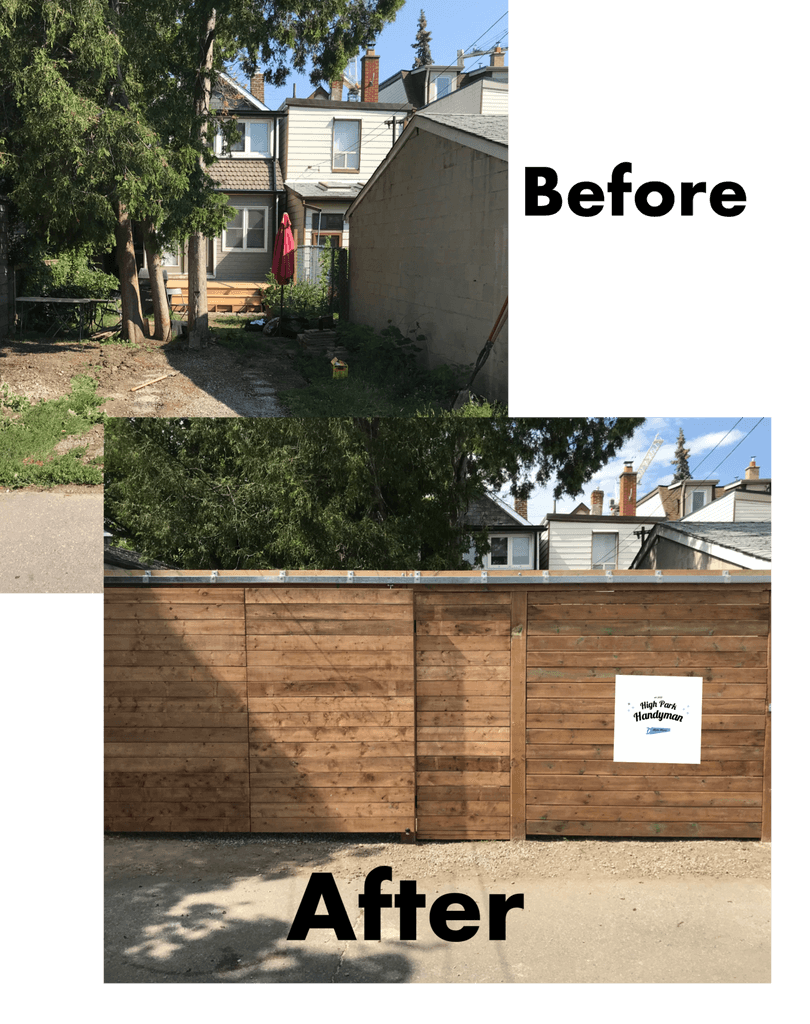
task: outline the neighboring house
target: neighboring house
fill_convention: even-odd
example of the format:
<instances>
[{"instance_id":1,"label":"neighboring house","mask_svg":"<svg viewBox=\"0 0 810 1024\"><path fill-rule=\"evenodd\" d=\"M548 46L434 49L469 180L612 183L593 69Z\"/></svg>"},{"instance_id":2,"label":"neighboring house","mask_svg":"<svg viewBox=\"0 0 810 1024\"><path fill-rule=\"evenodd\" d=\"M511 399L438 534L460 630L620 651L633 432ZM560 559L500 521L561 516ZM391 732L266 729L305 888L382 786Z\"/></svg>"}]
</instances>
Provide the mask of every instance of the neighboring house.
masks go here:
<instances>
[{"instance_id":1,"label":"neighboring house","mask_svg":"<svg viewBox=\"0 0 810 1024\"><path fill-rule=\"evenodd\" d=\"M504 67L504 50L497 46L490 54L490 66L464 72L464 60L479 54L464 54L459 50L457 64L453 66L430 65L408 70L401 70L385 79L379 86L379 99L383 102L408 102L417 110L440 100L445 100L468 89L472 90L462 101L466 104L473 104L473 95L479 98L479 109L457 108L447 107L443 112L495 113L506 114L504 90L508 85L508 67ZM491 106L500 106L504 109L482 109ZM490 92L488 86L496 86L498 91Z\"/></svg>"},{"instance_id":2,"label":"neighboring house","mask_svg":"<svg viewBox=\"0 0 810 1024\"><path fill-rule=\"evenodd\" d=\"M771 568L771 522L691 522L681 521L658 524L653 527L631 565L631 569L702 569L706 570L729 569L761 569L769 572Z\"/></svg>"},{"instance_id":3,"label":"neighboring house","mask_svg":"<svg viewBox=\"0 0 810 1024\"><path fill-rule=\"evenodd\" d=\"M526 517L527 513L526 502L516 502L516 508L512 508L497 496L486 496L471 502L464 521L467 528L487 531L490 552L480 556L480 567L486 569L503 569L532 570L537 568L537 542L539 527L530 523ZM476 561L476 553L473 545L464 557L472 566Z\"/></svg>"},{"instance_id":4,"label":"neighboring house","mask_svg":"<svg viewBox=\"0 0 810 1024\"><path fill-rule=\"evenodd\" d=\"M271 271L274 238L284 205L284 189L278 157L279 122L284 120L284 113L271 111L264 103L264 78L259 74L252 77L249 91L225 75L221 76L212 96L212 109L237 120L241 138L228 149L220 133L213 141L216 160L209 169L209 174L228 197L233 216L223 232L215 238L209 239L207 248L208 310L236 311L261 308L260 290L267 285L267 274ZM187 302L186 256L181 246L175 251L164 254L164 265L169 272L168 289L181 289L180 302Z\"/></svg>"},{"instance_id":5,"label":"neighboring house","mask_svg":"<svg viewBox=\"0 0 810 1024\"><path fill-rule=\"evenodd\" d=\"M285 115L282 124L279 153L289 215L297 247L297 278L315 279L318 275L318 246L349 247L349 232L346 211L381 162L385 159L413 108L407 101L387 103L378 101L379 75L379 58L371 47L362 59L362 74L358 99L343 99L343 81L332 82L330 94L321 88L306 99L288 98L280 108Z\"/></svg>"},{"instance_id":6,"label":"neighboring house","mask_svg":"<svg viewBox=\"0 0 810 1024\"><path fill-rule=\"evenodd\" d=\"M289 214L297 251L296 280L316 280L320 271L319 256L322 246L349 247L348 209L390 151L416 108L430 103L435 114L499 116L505 125L509 69L503 66L504 52L497 47L490 66L464 73L462 54L459 67L444 70L433 66L398 73L380 84L379 57L371 46L362 59L361 81L344 96L344 80L331 83L330 92L320 87L305 99L288 98L276 112L264 104L264 81L261 74L253 76L248 90L224 74L213 92L211 109L239 120L241 141L226 150L221 134L214 141L215 162L208 172L228 198L235 215L219 237L208 240L207 257L209 311L235 311L261 308L261 293L271 269L273 242L283 211ZM187 303L187 267L183 246L164 256L169 288L179 292L177 302ZM474 361L501 307L499 302L476 351L468 361Z\"/></svg>"},{"instance_id":7,"label":"neighboring house","mask_svg":"<svg viewBox=\"0 0 810 1024\"><path fill-rule=\"evenodd\" d=\"M753 457L745 472L745 478L721 487L717 479L697 480L689 479L657 487L637 501L637 514L648 516L664 516L667 520L700 519L718 521L761 520L770 518L771 479L760 478L758 468Z\"/></svg>"},{"instance_id":8,"label":"neighboring house","mask_svg":"<svg viewBox=\"0 0 810 1024\"><path fill-rule=\"evenodd\" d=\"M744 478L720 488L717 480L683 480L665 487L659 486L639 502L639 506L667 509L669 522L653 526L630 566L635 569L763 569L770 572L773 558L772 520L773 516L773 479L761 477L759 468L752 458ZM680 509L690 510L682 518L676 514Z\"/></svg>"},{"instance_id":9,"label":"neighboring house","mask_svg":"<svg viewBox=\"0 0 810 1024\"><path fill-rule=\"evenodd\" d=\"M627 462L619 479L619 502L611 502L608 514L603 515L604 492L597 490L591 494L591 510L581 503L572 514L550 514L543 518L539 568L555 570L654 568L696 568L753 567L770 558L770 519L771 479L759 479L759 470L753 458L743 479L720 488L717 480L687 480L656 488L636 501L636 477L631 462ZM739 559L754 558L750 566ZM735 548L734 535L743 547Z\"/></svg>"}]
</instances>

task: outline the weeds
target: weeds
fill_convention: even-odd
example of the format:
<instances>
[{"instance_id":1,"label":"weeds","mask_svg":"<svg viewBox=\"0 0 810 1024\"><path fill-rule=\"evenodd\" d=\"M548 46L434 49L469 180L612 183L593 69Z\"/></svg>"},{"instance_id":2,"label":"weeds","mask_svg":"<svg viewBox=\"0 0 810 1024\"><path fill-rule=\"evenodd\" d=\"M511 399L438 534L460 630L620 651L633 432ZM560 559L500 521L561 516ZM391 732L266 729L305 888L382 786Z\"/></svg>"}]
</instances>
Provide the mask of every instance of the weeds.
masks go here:
<instances>
[{"instance_id":1,"label":"weeds","mask_svg":"<svg viewBox=\"0 0 810 1024\"><path fill-rule=\"evenodd\" d=\"M103 481L100 456L87 465L83 460L88 447L80 445L58 455L54 450L60 442L71 436L81 436L106 418L101 406L105 400L96 394L97 383L87 375L72 378L70 394L57 400L32 404L23 396L11 395L7 385L2 387L0 406L0 486L19 487L31 484L43 486L72 483L99 484ZM13 415L5 413L8 408Z\"/></svg>"}]
</instances>

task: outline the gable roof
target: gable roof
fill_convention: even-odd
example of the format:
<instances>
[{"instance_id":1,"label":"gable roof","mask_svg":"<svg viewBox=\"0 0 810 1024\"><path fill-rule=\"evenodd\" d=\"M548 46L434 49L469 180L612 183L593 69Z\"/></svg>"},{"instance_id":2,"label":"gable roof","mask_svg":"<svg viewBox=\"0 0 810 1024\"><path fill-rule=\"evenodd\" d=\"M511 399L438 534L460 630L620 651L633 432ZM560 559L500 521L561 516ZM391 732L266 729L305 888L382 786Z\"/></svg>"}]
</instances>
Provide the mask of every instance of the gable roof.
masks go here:
<instances>
[{"instance_id":1,"label":"gable roof","mask_svg":"<svg viewBox=\"0 0 810 1024\"><path fill-rule=\"evenodd\" d=\"M465 526L478 528L506 528L529 527L533 525L513 508L496 495L484 495L470 501L467 512L464 518Z\"/></svg>"},{"instance_id":2,"label":"gable roof","mask_svg":"<svg viewBox=\"0 0 810 1024\"><path fill-rule=\"evenodd\" d=\"M429 113L419 111L409 120L400 136L365 184L347 212L347 216L351 215L384 170L410 140L418 137L420 131L425 131L450 140L498 159L508 162L508 117L503 115L488 115Z\"/></svg>"},{"instance_id":3,"label":"gable roof","mask_svg":"<svg viewBox=\"0 0 810 1024\"><path fill-rule=\"evenodd\" d=\"M678 521L655 525L631 564L632 569L646 554L658 536L687 546L702 549L719 558L739 565L744 568L753 568L769 566L771 561L771 522L686 522Z\"/></svg>"},{"instance_id":4,"label":"gable roof","mask_svg":"<svg viewBox=\"0 0 810 1024\"><path fill-rule=\"evenodd\" d=\"M220 72L212 90L211 106L215 109L226 109L230 111L243 111L270 112L270 108L255 97L252 93L226 74ZM225 100L224 105L219 102Z\"/></svg>"}]
</instances>

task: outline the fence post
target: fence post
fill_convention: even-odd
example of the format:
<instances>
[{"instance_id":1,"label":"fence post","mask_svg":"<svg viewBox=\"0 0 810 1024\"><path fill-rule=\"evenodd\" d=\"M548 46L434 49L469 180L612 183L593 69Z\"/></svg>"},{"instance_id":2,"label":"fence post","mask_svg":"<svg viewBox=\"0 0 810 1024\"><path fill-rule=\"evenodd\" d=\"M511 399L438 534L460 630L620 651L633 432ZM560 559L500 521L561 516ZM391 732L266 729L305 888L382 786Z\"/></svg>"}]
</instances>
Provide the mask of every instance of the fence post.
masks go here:
<instances>
[{"instance_id":1,"label":"fence post","mask_svg":"<svg viewBox=\"0 0 810 1024\"><path fill-rule=\"evenodd\" d=\"M512 841L526 838L526 694L527 684L526 675L527 657L527 591L523 589L511 593L510 654L510 836Z\"/></svg>"},{"instance_id":2,"label":"fence post","mask_svg":"<svg viewBox=\"0 0 810 1024\"><path fill-rule=\"evenodd\" d=\"M771 702L771 635L769 624L767 655L767 675L765 709L765 732L763 756L763 783L761 841L771 842Z\"/></svg>"}]
</instances>

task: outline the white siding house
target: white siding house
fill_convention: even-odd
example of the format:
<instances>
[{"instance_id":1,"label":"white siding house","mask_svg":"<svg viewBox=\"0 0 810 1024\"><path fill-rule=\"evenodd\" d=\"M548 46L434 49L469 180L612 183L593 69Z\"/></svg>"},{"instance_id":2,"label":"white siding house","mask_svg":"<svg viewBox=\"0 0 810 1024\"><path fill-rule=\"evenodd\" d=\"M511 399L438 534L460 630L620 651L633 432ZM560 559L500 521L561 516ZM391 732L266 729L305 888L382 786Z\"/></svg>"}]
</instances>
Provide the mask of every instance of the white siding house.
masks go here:
<instances>
[{"instance_id":1,"label":"white siding house","mask_svg":"<svg viewBox=\"0 0 810 1024\"><path fill-rule=\"evenodd\" d=\"M648 517L607 516L548 514L540 526L545 530L541 536L539 569L570 571L627 569L640 548L642 542L641 527L648 532L653 524Z\"/></svg>"}]
</instances>

